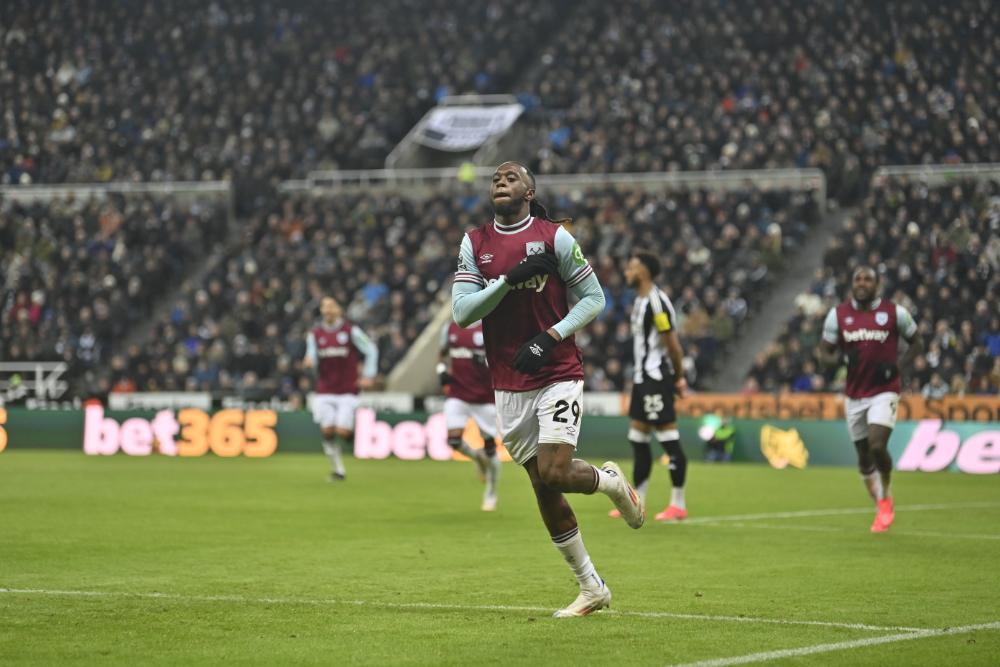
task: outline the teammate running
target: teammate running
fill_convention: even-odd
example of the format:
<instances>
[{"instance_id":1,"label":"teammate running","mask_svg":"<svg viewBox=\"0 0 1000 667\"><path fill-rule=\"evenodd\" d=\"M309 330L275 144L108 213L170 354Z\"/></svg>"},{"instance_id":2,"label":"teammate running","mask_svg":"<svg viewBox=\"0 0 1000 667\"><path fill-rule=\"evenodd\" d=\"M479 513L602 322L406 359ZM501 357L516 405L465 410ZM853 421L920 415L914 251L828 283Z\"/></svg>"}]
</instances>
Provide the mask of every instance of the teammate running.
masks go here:
<instances>
[{"instance_id":1,"label":"teammate running","mask_svg":"<svg viewBox=\"0 0 1000 667\"><path fill-rule=\"evenodd\" d=\"M603 310L604 298L599 282L576 241L564 227L547 219L546 211L535 199L535 178L521 163L505 162L494 171L490 194L496 219L463 236L453 290L453 316L461 327L482 319L486 352L496 396L500 434L513 459L527 470L542 518L554 544L575 574L581 590L574 602L554 614L558 618L582 616L609 606L612 594L594 567L582 540L575 515L563 493L603 493L610 497L631 527L640 528L644 521L643 507L616 464L607 461L600 469L573 457L581 426L583 375L582 355L572 336ZM580 299L571 310L567 304L570 290Z\"/></svg>"},{"instance_id":2,"label":"teammate running","mask_svg":"<svg viewBox=\"0 0 1000 667\"><path fill-rule=\"evenodd\" d=\"M349 446L352 438L359 388L371 388L378 368L378 348L359 327L342 317L343 310L334 297L323 297L320 306L321 322L307 336L307 350L303 362L304 369L317 369L317 378L312 408L314 421L321 426L323 448L331 463L330 481L345 481L346 475L342 457L342 449ZM365 358L362 378L358 378L359 354Z\"/></svg>"},{"instance_id":3,"label":"teammate running","mask_svg":"<svg viewBox=\"0 0 1000 667\"><path fill-rule=\"evenodd\" d=\"M852 277L852 298L831 309L825 319L818 355L822 363L828 366L841 364L841 352L848 360L845 407L848 430L857 450L860 471L867 489L877 506L876 516L871 526L871 532L886 532L894 521L894 508L890 485L893 462L888 449L888 442L894 427L901 385L899 367L908 365L923 347L916 335L917 326L909 312L903 307L876 297L880 279L872 267L862 266L855 270ZM909 345L903 356L899 357L899 337Z\"/></svg>"},{"instance_id":4,"label":"teammate running","mask_svg":"<svg viewBox=\"0 0 1000 667\"><path fill-rule=\"evenodd\" d=\"M496 417L495 400L485 354L482 324L477 322L465 330L453 322L443 326L440 352L441 358L437 370L442 386L447 388L447 397L444 404L445 423L448 430L448 443L453 449L466 455L475 462L486 485L481 507L482 511L494 511L497 504L497 482L501 468L495 441ZM475 420L484 441L484 449L475 450L463 439L463 432L470 418Z\"/></svg>"},{"instance_id":5,"label":"teammate running","mask_svg":"<svg viewBox=\"0 0 1000 667\"><path fill-rule=\"evenodd\" d=\"M686 518L685 486L687 459L681 446L673 396L683 397L688 387L682 371L683 352L676 329L676 315L668 296L654 284L654 279L660 272L660 263L656 256L647 252L635 252L626 265L625 274L627 284L637 290L637 297L632 307L631 324L633 339L634 365L633 385L629 415L631 420L628 437L634 453L633 482L644 506L653 462L649 443L653 432L668 456L672 490L670 504L654 518L661 521L678 521ZM617 510L613 510L611 516L618 516Z\"/></svg>"}]
</instances>

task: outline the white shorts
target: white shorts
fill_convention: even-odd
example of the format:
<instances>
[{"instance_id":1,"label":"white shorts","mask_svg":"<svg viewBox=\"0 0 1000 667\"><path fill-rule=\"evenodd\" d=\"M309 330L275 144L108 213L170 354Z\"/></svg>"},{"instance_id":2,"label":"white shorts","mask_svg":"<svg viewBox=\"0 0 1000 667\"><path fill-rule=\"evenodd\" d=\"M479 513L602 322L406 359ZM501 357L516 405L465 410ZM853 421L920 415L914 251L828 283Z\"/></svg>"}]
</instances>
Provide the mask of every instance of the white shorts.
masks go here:
<instances>
[{"instance_id":1,"label":"white shorts","mask_svg":"<svg viewBox=\"0 0 1000 667\"><path fill-rule=\"evenodd\" d=\"M481 434L485 437L495 435L498 429L496 409L495 405L490 403L482 404L474 404L455 398L446 398L443 409L447 430L464 429L470 418L474 419Z\"/></svg>"},{"instance_id":2,"label":"white shorts","mask_svg":"<svg viewBox=\"0 0 1000 667\"><path fill-rule=\"evenodd\" d=\"M869 438L868 427L871 424L881 425L891 429L895 427L897 415L897 408L899 400L899 394L892 392L885 392L869 397L857 399L845 398L845 411L848 429L853 442Z\"/></svg>"},{"instance_id":3,"label":"white shorts","mask_svg":"<svg viewBox=\"0 0 1000 667\"><path fill-rule=\"evenodd\" d=\"M315 394L312 400L312 411L314 422L320 425L322 429L335 428L349 430L354 430L355 412L359 404L359 397L355 394Z\"/></svg>"},{"instance_id":4,"label":"white shorts","mask_svg":"<svg viewBox=\"0 0 1000 667\"><path fill-rule=\"evenodd\" d=\"M553 444L568 444L576 448L582 421L582 404L583 380L559 382L536 390L521 392L496 390L497 421L502 441L514 461L521 465L537 455L538 443Z\"/></svg>"}]
</instances>

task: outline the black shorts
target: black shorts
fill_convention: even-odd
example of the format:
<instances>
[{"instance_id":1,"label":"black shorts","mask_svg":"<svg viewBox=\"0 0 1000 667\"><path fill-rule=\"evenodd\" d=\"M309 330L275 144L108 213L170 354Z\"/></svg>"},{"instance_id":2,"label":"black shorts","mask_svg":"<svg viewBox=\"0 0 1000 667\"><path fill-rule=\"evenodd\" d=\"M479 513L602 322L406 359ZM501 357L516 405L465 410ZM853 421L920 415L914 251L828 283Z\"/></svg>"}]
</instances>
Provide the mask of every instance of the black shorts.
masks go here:
<instances>
[{"instance_id":1,"label":"black shorts","mask_svg":"<svg viewBox=\"0 0 1000 667\"><path fill-rule=\"evenodd\" d=\"M676 413L674 403L674 382L672 377L668 376L665 380L655 380L647 378L640 384L633 384L629 414L630 419L653 425L662 425L676 422Z\"/></svg>"}]
</instances>

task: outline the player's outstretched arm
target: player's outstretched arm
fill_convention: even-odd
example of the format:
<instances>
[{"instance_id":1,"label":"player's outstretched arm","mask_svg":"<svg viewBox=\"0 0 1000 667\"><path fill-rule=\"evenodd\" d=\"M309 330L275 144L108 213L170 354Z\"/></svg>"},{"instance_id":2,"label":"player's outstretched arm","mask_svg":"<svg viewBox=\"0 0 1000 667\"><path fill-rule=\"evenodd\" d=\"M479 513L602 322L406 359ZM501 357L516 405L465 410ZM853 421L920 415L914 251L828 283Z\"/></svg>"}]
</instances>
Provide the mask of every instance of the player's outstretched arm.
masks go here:
<instances>
[{"instance_id":1,"label":"player's outstretched arm","mask_svg":"<svg viewBox=\"0 0 1000 667\"><path fill-rule=\"evenodd\" d=\"M499 280L488 286L476 264L470 239L466 234L462 239L452 292L452 308L454 321L462 327L467 327L490 314L510 290L510 285L504 280Z\"/></svg>"},{"instance_id":2,"label":"player's outstretched arm","mask_svg":"<svg viewBox=\"0 0 1000 667\"><path fill-rule=\"evenodd\" d=\"M315 337L311 331L306 338L306 352L303 361L303 367L307 369L315 368L318 364L318 352Z\"/></svg>"}]
</instances>

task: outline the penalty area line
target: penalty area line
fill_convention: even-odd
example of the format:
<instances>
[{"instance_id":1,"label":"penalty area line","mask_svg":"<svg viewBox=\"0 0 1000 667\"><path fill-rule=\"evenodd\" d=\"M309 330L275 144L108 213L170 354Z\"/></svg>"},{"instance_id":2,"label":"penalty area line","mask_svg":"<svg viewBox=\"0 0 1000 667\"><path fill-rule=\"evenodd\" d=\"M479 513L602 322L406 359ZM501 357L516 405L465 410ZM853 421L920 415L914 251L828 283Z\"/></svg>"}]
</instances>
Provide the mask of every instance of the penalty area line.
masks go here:
<instances>
[{"instance_id":1,"label":"penalty area line","mask_svg":"<svg viewBox=\"0 0 1000 667\"><path fill-rule=\"evenodd\" d=\"M256 597L233 595L190 595L173 593L11 588L0 588L0 595L34 595L58 597L172 600L183 602L217 602L247 604L274 604L328 606L363 606L389 609L410 610L465 611L550 613L555 610L548 607L501 605L471 605L423 602L390 602L338 599L275 597ZM861 623L797 619L783 619L735 615L714 615L653 611L607 610L602 615L643 618L687 620L710 622L730 622L752 624L768 624L794 626L814 626L876 632L926 632L926 628L872 625Z\"/></svg>"},{"instance_id":2,"label":"penalty area line","mask_svg":"<svg viewBox=\"0 0 1000 667\"><path fill-rule=\"evenodd\" d=\"M827 653L935 637L970 633L982 630L1000 630L1000 622L978 624L933 630L925 630L832 643L821 644L792 649L786 649L762 652L724 658L713 659L681 664L674 667L724 667L762 662L787 658Z\"/></svg>"}]
</instances>

